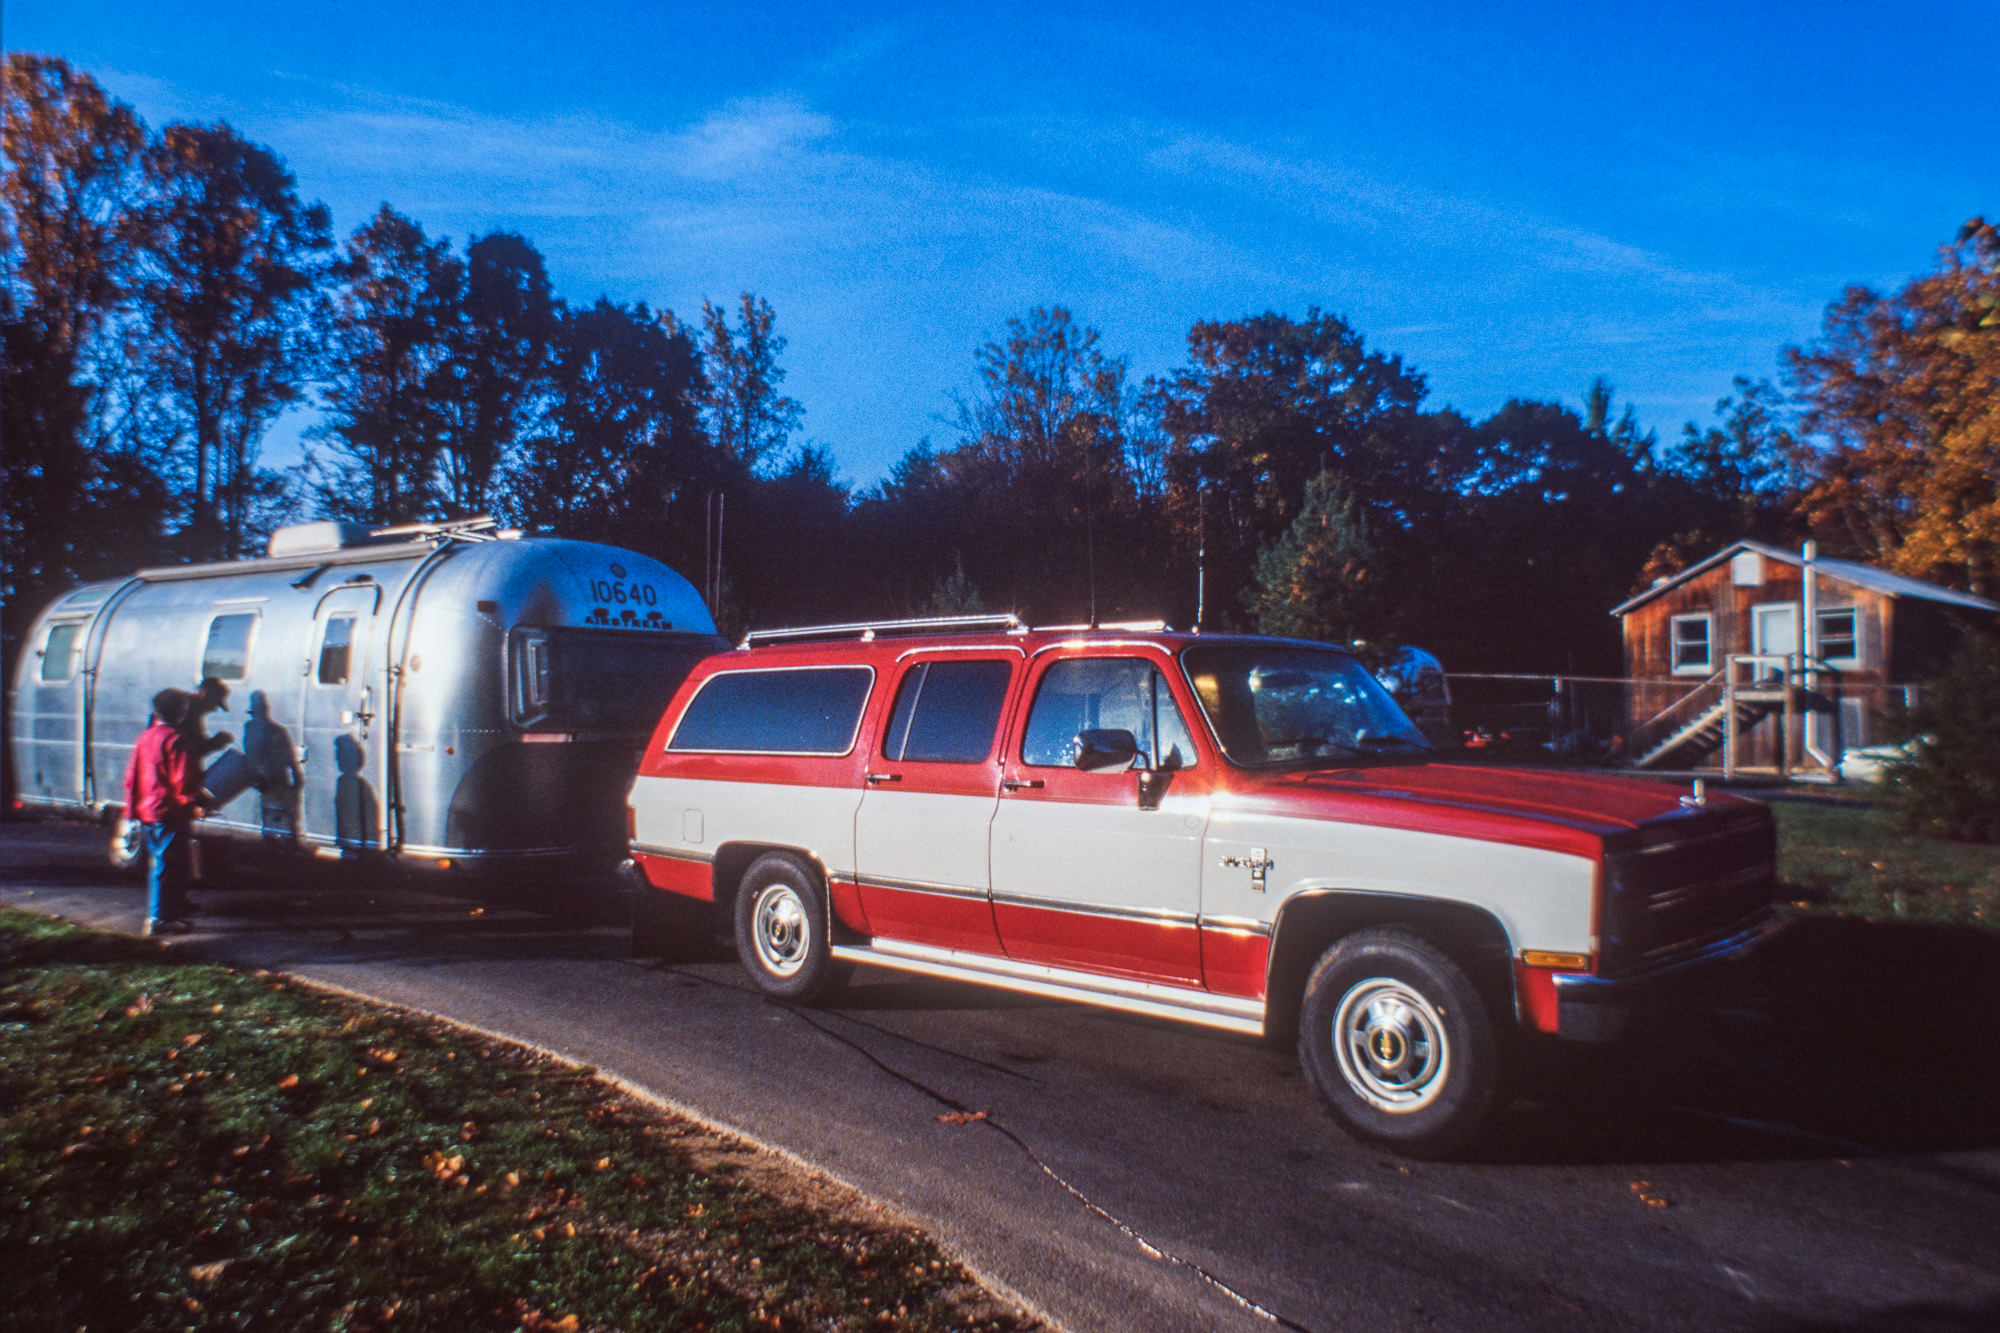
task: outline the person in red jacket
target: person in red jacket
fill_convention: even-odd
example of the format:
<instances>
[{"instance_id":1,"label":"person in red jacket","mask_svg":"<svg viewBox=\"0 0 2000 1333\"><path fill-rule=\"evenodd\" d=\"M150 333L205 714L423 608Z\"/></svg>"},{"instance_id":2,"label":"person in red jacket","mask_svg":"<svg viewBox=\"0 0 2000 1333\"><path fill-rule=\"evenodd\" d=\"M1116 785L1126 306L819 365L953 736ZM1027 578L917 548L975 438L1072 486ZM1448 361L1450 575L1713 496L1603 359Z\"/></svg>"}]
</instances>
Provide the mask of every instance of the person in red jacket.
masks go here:
<instances>
[{"instance_id":1,"label":"person in red jacket","mask_svg":"<svg viewBox=\"0 0 2000 1333\"><path fill-rule=\"evenodd\" d=\"M147 934L185 934L190 928L187 918L195 908L187 899L187 888L192 876L192 821L201 813L202 772L181 729L188 712L189 696L183 691L167 688L153 699L154 722L137 739L125 779L126 817L141 823L148 857L148 901Z\"/></svg>"}]
</instances>

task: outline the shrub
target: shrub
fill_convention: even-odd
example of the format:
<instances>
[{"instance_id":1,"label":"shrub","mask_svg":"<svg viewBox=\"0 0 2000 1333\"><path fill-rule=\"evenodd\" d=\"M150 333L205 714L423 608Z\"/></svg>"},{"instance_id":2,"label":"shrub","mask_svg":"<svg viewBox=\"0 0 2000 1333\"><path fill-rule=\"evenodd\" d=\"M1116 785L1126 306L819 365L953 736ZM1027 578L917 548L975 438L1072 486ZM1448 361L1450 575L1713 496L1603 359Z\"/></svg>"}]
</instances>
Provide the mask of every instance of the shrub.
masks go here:
<instances>
[{"instance_id":1,"label":"shrub","mask_svg":"<svg viewBox=\"0 0 2000 1333\"><path fill-rule=\"evenodd\" d=\"M1892 807L1906 829L1946 838L2000 843L2000 646L1990 634L1968 633L1962 647L1908 718L1911 732L1920 737L1912 757L1894 770L1889 796Z\"/></svg>"}]
</instances>

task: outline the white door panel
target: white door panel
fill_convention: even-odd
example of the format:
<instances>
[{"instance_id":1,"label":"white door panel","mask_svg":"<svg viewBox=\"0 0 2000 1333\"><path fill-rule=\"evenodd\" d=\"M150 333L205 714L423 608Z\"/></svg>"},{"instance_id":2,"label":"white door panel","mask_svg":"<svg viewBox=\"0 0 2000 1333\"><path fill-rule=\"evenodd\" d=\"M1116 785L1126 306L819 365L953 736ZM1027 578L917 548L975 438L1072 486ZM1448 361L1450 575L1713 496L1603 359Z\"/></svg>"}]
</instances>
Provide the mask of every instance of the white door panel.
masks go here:
<instances>
[{"instance_id":1,"label":"white door panel","mask_svg":"<svg viewBox=\"0 0 2000 1333\"><path fill-rule=\"evenodd\" d=\"M996 794L968 795L877 789L863 795L856 818L855 861L857 872L866 879L975 891L983 895L988 887L988 836L997 801Z\"/></svg>"}]
</instances>

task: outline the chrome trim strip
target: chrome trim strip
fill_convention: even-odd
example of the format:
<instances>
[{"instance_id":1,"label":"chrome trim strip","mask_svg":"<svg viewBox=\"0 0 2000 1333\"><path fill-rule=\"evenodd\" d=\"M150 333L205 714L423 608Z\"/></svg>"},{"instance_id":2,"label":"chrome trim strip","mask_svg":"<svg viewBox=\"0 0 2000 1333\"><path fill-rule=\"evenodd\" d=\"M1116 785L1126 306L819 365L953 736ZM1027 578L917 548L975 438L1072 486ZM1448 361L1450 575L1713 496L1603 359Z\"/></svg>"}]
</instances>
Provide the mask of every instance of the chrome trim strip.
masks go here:
<instances>
[{"instance_id":1,"label":"chrome trim strip","mask_svg":"<svg viewBox=\"0 0 2000 1333\"><path fill-rule=\"evenodd\" d=\"M1004 643L988 643L967 645L947 645L906 649L896 657L895 661L900 663L911 657L925 654L957 652L1000 653L1010 651L1025 658L1027 653L1018 644Z\"/></svg>"},{"instance_id":2,"label":"chrome trim strip","mask_svg":"<svg viewBox=\"0 0 2000 1333\"><path fill-rule=\"evenodd\" d=\"M633 853L687 861L705 864L712 864L715 858L713 853L681 848L672 848L636 842L630 843L630 849Z\"/></svg>"},{"instance_id":3,"label":"chrome trim strip","mask_svg":"<svg viewBox=\"0 0 2000 1333\"><path fill-rule=\"evenodd\" d=\"M992 956L879 939L870 946L833 945L832 954L837 959L1001 987L1005 989L1258 1035L1264 1031L1264 1002L1027 963Z\"/></svg>"},{"instance_id":4,"label":"chrome trim strip","mask_svg":"<svg viewBox=\"0 0 2000 1333\"><path fill-rule=\"evenodd\" d=\"M940 896L985 900L988 896L987 890L878 876L857 874L852 877L852 882L864 887L872 887Z\"/></svg>"},{"instance_id":5,"label":"chrome trim strip","mask_svg":"<svg viewBox=\"0 0 2000 1333\"><path fill-rule=\"evenodd\" d=\"M994 891L990 896L996 904L1016 905L1105 917L1162 921L1191 925L1197 922L1197 914L1178 910L1091 903L1045 898L1032 895Z\"/></svg>"},{"instance_id":6,"label":"chrome trim strip","mask_svg":"<svg viewBox=\"0 0 2000 1333\"><path fill-rule=\"evenodd\" d=\"M1271 923L1255 919L1204 915L1197 920L1202 930L1223 933L1269 937L1273 931Z\"/></svg>"},{"instance_id":7,"label":"chrome trim strip","mask_svg":"<svg viewBox=\"0 0 2000 1333\"><path fill-rule=\"evenodd\" d=\"M1044 653L1066 649L1141 648L1161 653L1170 659L1174 658L1174 650L1151 640L1117 639L1094 639L1087 637L1088 631L1084 631L1081 635L1046 644L1036 649L1031 657L1038 657Z\"/></svg>"},{"instance_id":8,"label":"chrome trim strip","mask_svg":"<svg viewBox=\"0 0 2000 1333\"><path fill-rule=\"evenodd\" d=\"M503 859L513 857L537 857L541 858L591 853L603 849L589 846L563 846L517 849L470 849L409 845L395 850L398 854L423 857L448 857L454 859ZM300 842L318 846L340 847L338 839L301 835ZM360 851L385 851L382 847L354 848Z\"/></svg>"}]
</instances>

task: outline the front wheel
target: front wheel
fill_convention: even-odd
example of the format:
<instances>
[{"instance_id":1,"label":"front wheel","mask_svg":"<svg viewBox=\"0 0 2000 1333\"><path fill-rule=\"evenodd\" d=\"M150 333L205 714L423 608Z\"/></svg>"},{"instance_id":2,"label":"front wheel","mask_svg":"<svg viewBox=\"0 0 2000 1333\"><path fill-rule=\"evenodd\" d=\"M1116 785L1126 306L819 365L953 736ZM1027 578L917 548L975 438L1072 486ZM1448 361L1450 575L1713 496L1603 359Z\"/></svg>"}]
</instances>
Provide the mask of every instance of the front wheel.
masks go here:
<instances>
[{"instance_id":1,"label":"front wheel","mask_svg":"<svg viewBox=\"0 0 2000 1333\"><path fill-rule=\"evenodd\" d=\"M1378 928L1339 940L1322 955L1308 979L1300 1014L1299 1055L1306 1074L1327 1110L1357 1139L1415 1157L1443 1157L1464 1148L1478 1135L1499 1099L1499 1051L1492 1023L1472 982L1450 957L1421 937L1402 931Z\"/></svg>"},{"instance_id":2,"label":"front wheel","mask_svg":"<svg viewBox=\"0 0 2000 1333\"><path fill-rule=\"evenodd\" d=\"M750 866L737 890L734 907L735 939L739 957L758 987L771 996L807 1004L836 987L843 971L831 956L828 935L830 920L826 895L815 872L797 857L783 853L767 853Z\"/></svg>"}]
</instances>

